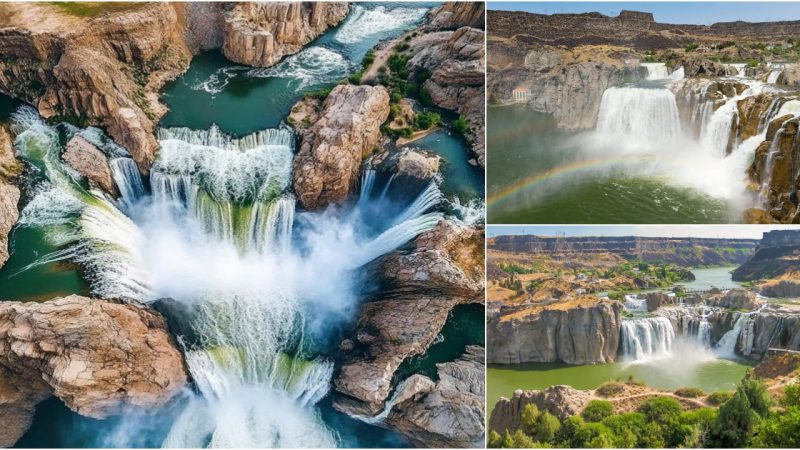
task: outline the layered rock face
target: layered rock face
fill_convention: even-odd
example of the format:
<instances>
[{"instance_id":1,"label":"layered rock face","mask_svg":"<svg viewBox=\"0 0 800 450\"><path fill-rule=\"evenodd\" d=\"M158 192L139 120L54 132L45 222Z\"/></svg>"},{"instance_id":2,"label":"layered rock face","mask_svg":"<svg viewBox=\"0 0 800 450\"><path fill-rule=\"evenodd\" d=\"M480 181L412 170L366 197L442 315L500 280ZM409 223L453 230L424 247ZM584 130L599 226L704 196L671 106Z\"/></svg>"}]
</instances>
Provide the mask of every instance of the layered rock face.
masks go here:
<instances>
[{"instance_id":1,"label":"layered rock face","mask_svg":"<svg viewBox=\"0 0 800 450\"><path fill-rule=\"evenodd\" d=\"M619 344L622 304L616 301L587 300L578 305L562 304L557 303L547 307L521 307L521 311L501 310L500 314L490 319L487 325L488 341L488 362L499 364L517 364L529 362L553 362L560 361L570 364L590 364L612 362L616 359Z\"/></svg>"},{"instance_id":2,"label":"layered rock face","mask_svg":"<svg viewBox=\"0 0 800 450\"><path fill-rule=\"evenodd\" d=\"M455 361L436 365L439 380L435 383L430 378L417 374L410 377L396 393L396 403L386 422L388 426L407 438L417 447L436 447L451 448L466 447L483 448L485 431L484 419L485 385L485 367L484 348L479 346L468 346L464 355Z\"/></svg>"},{"instance_id":3,"label":"layered rock face","mask_svg":"<svg viewBox=\"0 0 800 450\"><path fill-rule=\"evenodd\" d=\"M779 76L777 82L779 84L800 87L800 64L791 64L786 67Z\"/></svg>"},{"instance_id":4,"label":"layered rock face","mask_svg":"<svg viewBox=\"0 0 800 450\"><path fill-rule=\"evenodd\" d=\"M0 91L34 104L44 117L78 118L89 123L104 126L115 141L128 150L144 173L153 161L157 146L153 131L158 114L163 112L155 94L165 80L182 72L188 65L190 53L183 39L183 29L173 6L166 3L139 4L121 11L88 19L78 19L57 13L51 5L19 4L4 7L8 13L0 31ZM30 14L56 17L48 21L31 21Z\"/></svg>"},{"instance_id":5,"label":"layered rock face","mask_svg":"<svg viewBox=\"0 0 800 450\"><path fill-rule=\"evenodd\" d=\"M677 304L678 302L677 296L670 296L664 293L659 292L646 293L646 300L647 310L651 312L655 311L662 307Z\"/></svg>"},{"instance_id":6,"label":"layered rock face","mask_svg":"<svg viewBox=\"0 0 800 450\"><path fill-rule=\"evenodd\" d=\"M489 429L501 433L507 430L512 433L522 426L521 421L522 412L527 405L534 404L541 411L546 411L562 420L581 413L592 399L592 392L579 390L565 385L554 385L542 391L529 391L517 390L511 399L501 398L495 406L489 420Z\"/></svg>"},{"instance_id":7,"label":"layered rock face","mask_svg":"<svg viewBox=\"0 0 800 450\"><path fill-rule=\"evenodd\" d=\"M0 125L0 267L2 267L9 258L8 239L9 233L16 223L19 217L18 204L20 196L20 191L15 184L16 179L22 169L21 163L16 159L12 145L11 137L9 132L5 126Z\"/></svg>"},{"instance_id":8,"label":"layered rock face","mask_svg":"<svg viewBox=\"0 0 800 450\"><path fill-rule=\"evenodd\" d=\"M412 39L409 44L414 54L407 65L410 72L419 72L421 68L430 71L431 77L423 83L423 88L430 96L431 100L436 106L457 112L466 118L470 128L466 135L481 167L485 165L484 121L485 103L484 84L486 69L484 41L485 32L481 29L464 26L454 31L437 32L424 34Z\"/></svg>"},{"instance_id":9,"label":"layered rock face","mask_svg":"<svg viewBox=\"0 0 800 450\"><path fill-rule=\"evenodd\" d=\"M95 146L79 135L74 137L68 142L64 154L61 156L68 165L88 179L91 186L96 187L114 196L118 195L117 189L107 157Z\"/></svg>"},{"instance_id":10,"label":"layered rock face","mask_svg":"<svg viewBox=\"0 0 800 450\"><path fill-rule=\"evenodd\" d=\"M732 279L736 281L753 281L762 279L777 278L785 274L793 272L800 272L800 230L773 230L765 233L753 256L733 272Z\"/></svg>"},{"instance_id":11,"label":"layered rock face","mask_svg":"<svg viewBox=\"0 0 800 450\"><path fill-rule=\"evenodd\" d=\"M483 302L483 231L443 220L437 227L417 238L412 249L392 253L376 263L381 279L381 299L363 304L355 330L339 345L343 355L342 367L334 383L336 394L334 408L351 415L373 416L383 409L391 391L395 373L402 362L413 356L423 354L432 344L444 325L452 308L459 304ZM379 424L407 434L414 441L429 433L442 435L431 439L450 441L457 439L457 434L449 435L440 421L450 422L449 417L465 415L463 426L474 421L475 404L473 397L461 395L473 389L453 389L438 382L435 387L423 380L407 383L406 389L424 389L432 403L391 408L392 419ZM470 446L475 434L471 431L462 435L458 446ZM469 430L476 430L473 425L468 425ZM455 368L462 366L457 360Z\"/></svg>"},{"instance_id":12,"label":"layered rock face","mask_svg":"<svg viewBox=\"0 0 800 450\"><path fill-rule=\"evenodd\" d=\"M381 136L380 127L387 119L389 114L389 94L383 86L366 86L340 85L335 87L323 103L317 119L308 129L301 131L301 143L294 163L293 176L294 189L302 206L310 210L344 201L358 182L362 160L374 150Z\"/></svg>"},{"instance_id":13,"label":"layered rock face","mask_svg":"<svg viewBox=\"0 0 800 450\"><path fill-rule=\"evenodd\" d=\"M161 316L149 309L87 298L74 295L42 303L0 302L0 412L0 416L13 415L17 429L13 431L6 429L2 435L6 443L15 441L23 434L30 422L35 404L53 394L74 411L92 418L101 419L133 409L152 410L164 405L183 389L187 382L182 355L176 348Z\"/></svg>"},{"instance_id":14,"label":"layered rock face","mask_svg":"<svg viewBox=\"0 0 800 450\"><path fill-rule=\"evenodd\" d=\"M243 2L236 5L224 18L224 42L222 48L225 55L228 59L239 63L257 67L269 67L280 61L285 56L299 52L303 47L331 27L336 25L346 17L349 10L347 2L269 2L265 3Z\"/></svg>"},{"instance_id":15,"label":"layered rock face","mask_svg":"<svg viewBox=\"0 0 800 450\"><path fill-rule=\"evenodd\" d=\"M434 31L443 30L454 30L463 27L467 27L485 29L485 6L483 2L447 2L441 6L430 11L429 14L429 21L426 28Z\"/></svg>"},{"instance_id":16,"label":"layered rock face","mask_svg":"<svg viewBox=\"0 0 800 450\"><path fill-rule=\"evenodd\" d=\"M755 158L748 172L751 182L760 187L764 210L762 215L750 213L750 217L755 218L762 217L759 221L789 223L800 223L800 212L798 205L797 191L800 190L800 138L798 138L798 128L800 124L800 119L789 114L772 120L767 128L766 139L756 150Z\"/></svg>"}]
</instances>

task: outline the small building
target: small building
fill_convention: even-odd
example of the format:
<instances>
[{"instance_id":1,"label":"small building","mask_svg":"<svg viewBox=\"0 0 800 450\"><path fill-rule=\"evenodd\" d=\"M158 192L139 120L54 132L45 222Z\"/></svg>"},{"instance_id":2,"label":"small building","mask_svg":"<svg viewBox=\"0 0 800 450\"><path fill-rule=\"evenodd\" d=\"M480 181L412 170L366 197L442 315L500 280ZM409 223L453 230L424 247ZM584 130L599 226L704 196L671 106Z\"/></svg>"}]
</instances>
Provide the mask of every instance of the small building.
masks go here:
<instances>
[{"instance_id":1,"label":"small building","mask_svg":"<svg viewBox=\"0 0 800 450\"><path fill-rule=\"evenodd\" d=\"M515 102L526 102L530 97L530 92L528 88L521 86L517 86L512 92L512 97Z\"/></svg>"}]
</instances>

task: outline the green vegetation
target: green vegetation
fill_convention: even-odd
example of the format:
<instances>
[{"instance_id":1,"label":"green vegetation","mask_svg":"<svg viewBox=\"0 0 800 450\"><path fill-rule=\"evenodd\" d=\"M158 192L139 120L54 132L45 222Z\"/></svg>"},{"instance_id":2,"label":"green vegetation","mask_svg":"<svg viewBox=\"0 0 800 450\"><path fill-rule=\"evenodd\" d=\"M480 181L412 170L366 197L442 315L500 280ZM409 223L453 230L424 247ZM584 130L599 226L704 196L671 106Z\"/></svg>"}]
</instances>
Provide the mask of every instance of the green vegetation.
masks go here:
<instances>
[{"instance_id":1,"label":"green vegetation","mask_svg":"<svg viewBox=\"0 0 800 450\"><path fill-rule=\"evenodd\" d=\"M81 17L92 18L107 13L125 11L141 6L143 3L131 2L48 2L48 4L54 6L61 12L75 16Z\"/></svg>"},{"instance_id":2,"label":"green vegetation","mask_svg":"<svg viewBox=\"0 0 800 450\"><path fill-rule=\"evenodd\" d=\"M691 43L684 46L684 50L687 52L691 52L695 50L699 47L699 44L695 43Z\"/></svg>"},{"instance_id":3,"label":"green vegetation","mask_svg":"<svg viewBox=\"0 0 800 450\"><path fill-rule=\"evenodd\" d=\"M732 391L719 391L711 394L706 398L706 402L712 405L717 406L721 405L727 401L733 396L734 392Z\"/></svg>"},{"instance_id":4,"label":"green vegetation","mask_svg":"<svg viewBox=\"0 0 800 450\"><path fill-rule=\"evenodd\" d=\"M459 117L451 122L450 126L453 131L463 136L471 130L467 121L463 116L459 116Z\"/></svg>"},{"instance_id":5,"label":"green vegetation","mask_svg":"<svg viewBox=\"0 0 800 450\"><path fill-rule=\"evenodd\" d=\"M596 393L604 397L610 397L620 393L624 391L625 387L623 383L618 381L610 381L602 384L596 389Z\"/></svg>"},{"instance_id":6,"label":"green vegetation","mask_svg":"<svg viewBox=\"0 0 800 450\"><path fill-rule=\"evenodd\" d=\"M680 388L674 391L674 394L680 397L687 398L696 398L706 396L704 391L700 389L692 387L683 387L685 388Z\"/></svg>"},{"instance_id":7,"label":"green vegetation","mask_svg":"<svg viewBox=\"0 0 800 450\"><path fill-rule=\"evenodd\" d=\"M303 96L304 99L312 99L325 100L330 93L333 89L333 87L327 88L305 92Z\"/></svg>"},{"instance_id":8,"label":"green vegetation","mask_svg":"<svg viewBox=\"0 0 800 450\"><path fill-rule=\"evenodd\" d=\"M783 448L798 447L800 443L800 384L788 385L778 407L774 408L764 383L747 375L742 381L734 394L722 392L711 394L722 406L686 410L674 397L658 396L647 399L634 411L615 414L613 404L603 400L592 400L579 415L559 420L546 412L541 412L533 404L525 408L521 416L522 428L512 433L506 430L501 434L495 429L489 434L488 443L489 448L634 448L692 447L697 448L735 448L742 447ZM609 382L600 387L611 393L619 393L623 386L621 382ZM677 390L688 396L701 397L702 391L686 388Z\"/></svg>"}]
</instances>

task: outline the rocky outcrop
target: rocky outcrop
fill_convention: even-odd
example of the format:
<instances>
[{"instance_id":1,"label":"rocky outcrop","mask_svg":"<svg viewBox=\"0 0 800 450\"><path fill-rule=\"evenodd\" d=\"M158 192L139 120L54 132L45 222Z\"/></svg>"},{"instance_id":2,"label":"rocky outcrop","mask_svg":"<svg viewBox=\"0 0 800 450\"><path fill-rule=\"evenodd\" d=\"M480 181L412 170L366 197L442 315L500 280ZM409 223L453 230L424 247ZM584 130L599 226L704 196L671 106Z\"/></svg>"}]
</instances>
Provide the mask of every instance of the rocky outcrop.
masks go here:
<instances>
[{"instance_id":1,"label":"rocky outcrop","mask_svg":"<svg viewBox=\"0 0 800 450\"><path fill-rule=\"evenodd\" d=\"M0 267L2 267L9 258L8 237L11 230L16 223L19 217L18 203L20 196L20 191L15 184L16 179L22 169L21 163L16 159L12 145L11 137L9 132L5 126L0 125Z\"/></svg>"},{"instance_id":2,"label":"rocky outcrop","mask_svg":"<svg viewBox=\"0 0 800 450\"><path fill-rule=\"evenodd\" d=\"M434 30L432 31L453 30L463 27L468 27L481 29L485 29L485 6L483 2L446 2L442 6L432 9L428 14L429 19L425 29Z\"/></svg>"},{"instance_id":3,"label":"rocky outcrop","mask_svg":"<svg viewBox=\"0 0 800 450\"><path fill-rule=\"evenodd\" d=\"M408 439L415 445L420 447L449 448L484 447L485 360L483 347L475 346L467 346L465 355L453 362L436 364L439 381L434 383L430 378L417 374L405 381L395 394L396 402L386 420L386 425Z\"/></svg>"},{"instance_id":4,"label":"rocky outcrop","mask_svg":"<svg viewBox=\"0 0 800 450\"><path fill-rule=\"evenodd\" d=\"M527 391L519 390L515 391L511 399L501 398L495 405L489 420L489 429L501 433L507 430L512 433L522 426L521 421L522 412L527 405L534 404L541 411L546 411L562 420L581 413L592 399L591 391L578 390L566 385L555 385L541 391Z\"/></svg>"},{"instance_id":5,"label":"rocky outcrop","mask_svg":"<svg viewBox=\"0 0 800 450\"><path fill-rule=\"evenodd\" d=\"M6 443L19 437L30 423L35 404L53 394L78 414L100 419L138 409L151 411L165 404L183 389L188 381L182 358L166 328L165 319L149 309L87 298L74 295L42 303L0 302L0 401L0 417L13 417L9 423L17 425L15 433L5 431L2 435Z\"/></svg>"},{"instance_id":6,"label":"rocky outcrop","mask_svg":"<svg viewBox=\"0 0 800 450\"><path fill-rule=\"evenodd\" d=\"M484 41L484 32L479 29L465 26L451 32L440 32L421 34L410 41L410 52L414 55L406 65L411 73L420 73L423 69L428 71L431 75L423 84L422 88L428 93L433 104L442 108L455 111L466 118L470 128L466 136L481 168L485 165L484 121L485 103L484 89L486 68Z\"/></svg>"},{"instance_id":7,"label":"rocky outcrop","mask_svg":"<svg viewBox=\"0 0 800 450\"><path fill-rule=\"evenodd\" d=\"M154 158L157 146L153 133L155 122L164 109L157 101L157 91L166 80L183 72L187 67L191 54L184 41L183 26L173 5L166 3L137 4L91 18L77 17L60 12L56 5L20 3L7 7L0 28L0 91L35 105L44 117L66 119L104 126L115 141L128 150L143 172L147 171ZM47 21L34 20L30 17L49 17Z\"/></svg>"},{"instance_id":8,"label":"rocky outcrop","mask_svg":"<svg viewBox=\"0 0 800 450\"><path fill-rule=\"evenodd\" d=\"M337 85L322 104L318 119L302 133L301 142L294 164L293 175L294 189L302 206L307 209L315 209L344 201L358 182L362 160L373 152L381 136L380 127L387 119L389 114L389 94L383 86L369 86Z\"/></svg>"},{"instance_id":9,"label":"rocky outcrop","mask_svg":"<svg viewBox=\"0 0 800 450\"><path fill-rule=\"evenodd\" d=\"M758 286L760 295L772 298L800 298L800 279L783 279L781 280L771 281Z\"/></svg>"},{"instance_id":10,"label":"rocky outcrop","mask_svg":"<svg viewBox=\"0 0 800 450\"><path fill-rule=\"evenodd\" d=\"M680 65L684 68L685 77L696 77L700 76L709 77L714 77L730 75L728 66L722 63L713 61L706 59L691 58L682 60Z\"/></svg>"},{"instance_id":11,"label":"rocky outcrop","mask_svg":"<svg viewBox=\"0 0 800 450\"><path fill-rule=\"evenodd\" d=\"M651 312L655 311L664 306L668 306L677 304L678 300L677 296L670 296L662 292L652 292L646 294L646 300L647 310Z\"/></svg>"},{"instance_id":12,"label":"rocky outcrop","mask_svg":"<svg viewBox=\"0 0 800 450\"><path fill-rule=\"evenodd\" d=\"M389 173L396 177L400 177L410 182L425 183L433 179L439 172L441 161L441 157L435 154L415 149L405 149L398 152L387 154L382 158L379 157L375 167L380 172Z\"/></svg>"},{"instance_id":13,"label":"rocky outcrop","mask_svg":"<svg viewBox=\"0 0 800 450\"><path fill-rule=\"evenodd\" d=\"M500 314L490 319L487 324L488 344L488 362L499 364L517 364L529 362L553 362L560 361L569 364L590 364L612 362L616 359L619 344L622 304L615 301L604 301L586 297L573 302L558 302L548 306L536 306L522 307L518 310L511 309L501 310Z\"/></svg>"},{"instance_id":14,"label":"rocky outcrop","mask_svg":"<svg viewBox=\"0 0 800 450\"><path fill-rule=\"evenodd\" d=\"M410 357L424 353L433 342L445 323L451 309L458 304L483 302L483 232L444 220L434 229L419 236L412 249L392 253L379 262L377 266L382 279L382 299L364 304L351 338L344 340L340 346L344 357L342 368L334 383L338 395L333 407L343 412L365 416L372 416L382 409L390 393L395 372L403 361Z\"/></svg>"},{"instance_id":15,"label":"rocky outcrop","mask_svg":"<svg viewBox=\"0 0 800 450\"><path fill-rule=\"evenodd\" d=\"M780 277L785 274L800 271L800 230L774 230L765 232L764 236L752 257L734 271L731 278L735 281L754 281Z\"/></svg>"},{"instance_id":16,"label":"rocky outcrop","mask_svg":"<svg viewBox=\"0 0 800 450\"><path fill-rule=\"evenodd\" d=\"M748 172L751 182L761 190L762 208L773 221L784 223L800 223L800 215L798 195L800 188L800 138L798 138L798 128L800 124L800 118L788 114L772 120L767 128L766 139L756 150L756 154ZM756 219L760 216L750 212L750 218Z\"/></svg>"},{"instance_id":17,"label":"rocky outcrop","mask_svg":"<svg viewBox=\"0 0 800 450\"><path fill-rule=\"evenodd\" d=\"M239 63L257 67L268 67L277 63L285 56L299 52L302 48L329 28L336 25L346 17L349 10L347 2L243 2L238 4L224 16L223 52L228 59Z\"/></svg>"},{"instance_id":18,"label":"rocky outcrop","mask_svg":"<svg viewBox=\"0 0 800 450\"><path fill-rule=\"evenodd\" d=\"M800 64L791 64L786 66L778 77L777 83L783 85L793 86L800 87Z\"/></svg>"},{"instance_id":19,"label":"rocky outcrop","mask_svg":"<svg viewBox=\"0 0 800 450\"><path fill-rule=\"evenodd\" d=\"M62 157L67 164L82 175L88 179L90 186L96 187L114 196L118 196L117 190L109 164L108 159L96 146L88 141L80 135L76 135L68 142L64 153Z\"/></svg>"},{"instance_id":20,"label":"rocky outcrop","mask_svg":"<svg viewBox=\"0 0 800 450\"><path fill-rule=\"evenodd\" d=\"M743 289L732 289L721 296L714 296L708 304L729 309L750 310L754 310L764 302L758 299L757 295L750 291Z\"/></svg>"}]
</instances>

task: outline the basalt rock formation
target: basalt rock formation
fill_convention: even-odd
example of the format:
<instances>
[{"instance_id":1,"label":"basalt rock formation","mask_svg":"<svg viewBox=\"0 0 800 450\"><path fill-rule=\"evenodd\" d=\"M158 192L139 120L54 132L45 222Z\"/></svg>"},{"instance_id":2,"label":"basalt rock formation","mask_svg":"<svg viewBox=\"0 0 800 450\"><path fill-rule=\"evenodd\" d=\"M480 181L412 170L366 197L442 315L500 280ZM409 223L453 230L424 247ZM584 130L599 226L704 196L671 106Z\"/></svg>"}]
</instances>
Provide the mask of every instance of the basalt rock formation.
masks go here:
<instances>
[{"instance_id":1,"label":"basalt rock formation","mask_svg":"<svg viewBox=\"0 0 800 450\"><path fill-rule=\"evenodd\" d=\"M389 427L407 438L418 447L462 448L466 447L483 448L485 431L484 419L485 377L485 367L484 348L479 346L468 346L464 355L455 361L436 365L438 378L437 383L421 374L412 375L402 386L395 395L396 402L385 422Z\"/></svg>"},{"instance_id":2,"label":"basalt rock formation","mask_svg":"<svg viewBox=\"0 0 800 450\"><path fill-rule=\"evenodd\" d=\"M4 5L6 12L0 25L0 91L35 105L43 117L71 119L104 126L115 141L128 150L143 172L147 172L158 147L153 133L155 121L164 110L158 103L156 92L166 80L183 72L187 67L191 54L183 39L183 30L175 7L167 3L140 4L91 18L79 18L60 11L56 5L19 3ZM48 16L48 20L36 19Z\"/></svg>"},{"instance_id":3,"label":"basalt rock formation","mask_svg":"<svg viewBox=\"0 0 800 450\"><path fill-rule=\"evenodd\" d=\"M484 120L485 101L484 88L486 68L484 41L485 32L481 29L465 26L453 31L425 33L411 39L409 43L413 56L406 65L410 72L419 74L423 70L429 71L430 77L423 84L422 88L430 95L432 103L439 107L457 112L466 118L470 128L466 136L480 166L485 165Z\"/></svg>"},{"instance_id":4,"label":"basalt rock formation","mask_svg":"<svg viewBox=\"0 0 800 450\"><path fill-rule=\"evenodd\" d=\"M137 409L152 410L165 404L177 395L188 382L182 356L175 346L162 317L149 309L73 295L42 303L0 302L0 417L4 417L1 444L12 444L23 434L31 422L35 404L53 394L68 407L79 414L98 419Z\"/></svg>"},{"instance_id":5,"label":"basalt rock formation","mask_svg":"<svg viewBox=\"0 0 800 450\"><path fill-rule=\"evenodd\" d=\"M226 57L235 62L257 67L269 67L280 61L285 56L299 52L302 48L329 28L336 25L346 17L349 10L347 2L271 2L265 3L243 2L236 5L224 18L224 42L222 48Z\"/></svg>"},{"instance_id":6,"label":"basalt rock formation","mask_svg":"<svg viewBox=\"0 0 800 450\"><path fill-rule=\"evenodd\" d=\"M481 29L485 29L485 6L483 2L446 2L442 6L432 9L428 14L429 20L425 28L433 31L450 30L454 30L463 27L468 27Z\"/></svg>"},{"instance_id":7,"label":"basalt rock formation","mask_svg":"<svg viewBox=\"0 0 800 450\"><path fill-rule=\"evenodd\" d=\"M635 236L621 237L608 236L600 237L555 237L528 235L507 235L488 239L487 244L489 249L512 253L545 253L566 256L572 254L608 253L616 254L627 259L636 259L648 261L662 261L676 264L683 267L693 267L707 265L727 265L744 263L752 254L759 241L754 239L719 239L639 237Z\"/></svg>"},{"instance_id":8,"label":"basalt rock formation","mask_svg":"<svg viewBox=\"0 0 800 450\"><path fill-rule=\"evenodd\" d=\"M732 279L736 281L752 281L765 279L776 278L788 273L800 271L800 230L773 230L765 233L753 256L733 272Z\"/></svg>"},{"instance_id":9,"label":"basalt rock formation","mask_svg":"<svg viewBox=\"0 0 800 450\"><path fill-rule=\"evenodd\" d=\"M616 359L619 344L622 304L615 301L603 301L596 298L585 297L574 301L553 303L549 305L526 305L502 308L499 314L489 319L487 326L487 332L490 338L487 344L489 363L504 364L517 364L529 362L553 362L560 361L569 364L590 364L612 362Z\"/></svg>"},{"instance_id":10,"label":"basalt rock formation","mask_svg":"<svg viewBox=\"0 0 800 450\"><path fill-rule=\"evenodd\" d=\"M546 411L562 420L575 415L579 415L592 399L592 394L588 391L578 390L566 385L555 385L541 391L530 391L516 390L511 399L501 398L495 405L489 420L489 429L501 433L507 430L512 432L522 427L521 420L522 412L527 405L534 404L541 411Z\"/></svg>"},{"instance_id":11,"label":"basalt rock formation","mask_svg":"<svg viewBox=\"0 0 800 450\"><path fill-rule=\"evenodd\" d=\"M4 125L0 125L0 267L2 267L9 258L8 239L9 233L19 218L18 203L20 196L20 191L15 184L16 179L22 169L21 163L16 159L12 145L10 133Z\"/></svg>"},{"instance_id":12,"label":"basalt rock formation","mask_svg":"<svg viewBox=\"0 0 800 450\"><path fill-rule=\"evenodd\" d=\"M382 280L381 299L364 303L351 337L343 341L340 346L343 356L342 366L334 384L337 396L333 405L336 409L351 415L373 416L383 409L391 391L395 373L401 363L410 357L424 353L432 344L444 325L452 308L459 304L483 302L483 231L443 220L436 228L423 234L415 240L413 248L389 254L376 264Z\"/></svg>"},{"instance_id":13,"label":"basalt rock formation","mask_svg":"<svg viewBox=\"0 0 800 450\"><path fill-rule=\"evenodd\" d=\"M755 158L748 171L751 182L761 190L761 196L763 200L763 214L756 214L751 210L749 217L755 221L790 223L800 223L800 213L798 195L800 188L800 138L798 138L798 128L800 124L800 118L787 114L772 120L767 128L766 139L756 150Z\"/></svg>"},{"instance_id":14,"label":"basalt rock formation","mask_svg":"<svg viewBox=\"0 0 800 450\"><path fill-rule=\"evenodd\" d=\"M387 119L389 114L389 94L383 86L368 86L340 85L335 87L323 103L317 119L311 126L301 131L301 143L294 163L293 176L294 189L302 206L311 210L344 201L355 187L359 179L362 160L373 152L381 136L380 127Z\"/></svg>"},{"instance_id":15,"label":"basalt rock formation","mask_svg":"<svg viewBox=\"0 0 800 450\"><path fill-rule=\"evenodd\" d=\"M107 193L116 196L118 193L109 164L108 159L96 146L88 141L80 135L76 135L68 142L64 153L62 157L67 164L88 179L90 186L96 187Z\"/></svg>"}]
</instances>

